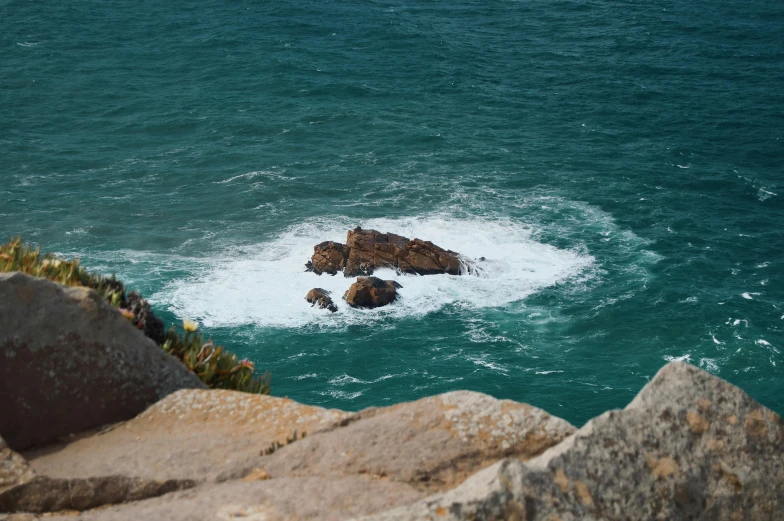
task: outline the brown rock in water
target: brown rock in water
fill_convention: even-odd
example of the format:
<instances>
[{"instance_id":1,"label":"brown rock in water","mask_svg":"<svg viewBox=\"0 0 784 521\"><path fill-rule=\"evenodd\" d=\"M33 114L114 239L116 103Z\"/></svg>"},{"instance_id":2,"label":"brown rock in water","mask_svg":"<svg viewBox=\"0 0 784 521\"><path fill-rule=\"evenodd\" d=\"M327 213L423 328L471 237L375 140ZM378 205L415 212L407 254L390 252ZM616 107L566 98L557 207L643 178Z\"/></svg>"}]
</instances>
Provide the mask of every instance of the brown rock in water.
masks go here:
<instances>
[{"instance_id":1,"label":"brown rock in water","mask_svg":"<svg viewBox=\"0 0 784 521\"><path fill-rule=\"evenodd\" d=\"M418 239L410 240L405 237L390 233L383 233L373 230L364 230L358 227L348 233L346 246L350 250L344 273L348 277L364 274L369 275L376 269L386 267L398 269L403 272L424 275L445 273L455 275L460 275L461 263L458 254L439 247L430 242Z\"/></svg>"},{"instance_id":2,"label":"brown rock in water","mask_svg":"<svg viewBox=\"0 0 784 521\"><path fill-rule=\"evenodd\" d=\"M322 309L327 309L331 312L335 313L338 309L330 297L330 292L321 288L314 288L309 291L305 298L307 302L311 303L312 305Z\"/></svg>"},{"instance_id":3,"label":"brown rock in water","mask_svg":"<svg viewBox=\"0 0 784 521\"><path fill-rule=\"evenodd\" d=\"M1 273L0 278L0 395L2 402L0 417L0 433L10 447L16 450L52 441L62 436L98 426L131 418L171 392L184 388L206 388L204 384L180 362L166 353L100 297L95 291L85 288L68 288L52 282L19 273Z\"/></svg>"},{"instance_id":4,"label":"brown rock in water","mask_svg":"<svg viewBox=\"0 0 784 521\"><path fill-rule=\"evenodd\" d=\"M512 459L501 461L474 475L457 488L428 498L415 504L369 518L375 521L398 521L418 519L473 520L525 519L530 521L577 520L665 519L674 521L705 520L727 521L784 519L784 422L781 417L756 402L740 389L694 366L677 362L666 365L624 410L609 411L590 421L578 431L541 455L525 463Z\"/></svg>"},{"instance_id":5,"label":"brown rock in water","mask_svg":"<svg viewBox=\"0 0 784 521\"><path fill-rule=\"evenodd\" d=\"M314 247L314 253L311 260L307 265L308 270L320 275L324 273L332 275L344 270L349 253L348 248L343 244L330 241L326 241L319 244Z\"/></svg>"},{"instance_id":6,"label":"brown rock in water","mask_svg":"<svg viewBox=\"0 0 784 521\"><path fill-rule=\"evenodd\" d=\"M344 300L351 306L357 308L374 308L386 305L396 300L397 296L397 289L403 287L395 281L385 281L376 277L358 277L356 282L351 285L344 295Z\"/></svg>"},{"instance_id":7,"label":"brown rock in water","mask_svg":"<svg viewBox=\"0 0 784 521\"><path fill-rule=\"evenodd\" d=\"M307 269L318 274L324 273L335 274L341 270L347 278L362 275L371 275L377 268L393 268L405 273L424 275L433 274L443 274L460 275L463 263L460 255L435 245L431 242L418 239L411 240L405 237L390 233L381 233L375 230L364 230L359 227L348 232L346 245L329 241L315 245L313 257L307 264Z\"/></svg>"}]
</instances>

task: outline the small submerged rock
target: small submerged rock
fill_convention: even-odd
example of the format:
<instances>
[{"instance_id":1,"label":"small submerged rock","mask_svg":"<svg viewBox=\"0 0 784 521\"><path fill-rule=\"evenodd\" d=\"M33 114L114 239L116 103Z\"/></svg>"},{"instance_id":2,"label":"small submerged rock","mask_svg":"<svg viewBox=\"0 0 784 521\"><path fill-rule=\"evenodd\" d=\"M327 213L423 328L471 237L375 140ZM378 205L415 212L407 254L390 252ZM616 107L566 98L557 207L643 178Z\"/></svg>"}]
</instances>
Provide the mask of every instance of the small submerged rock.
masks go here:
<instances>
[{"instance_id":1,"label":"small submerged rock","mask_svg":"<svg viewBox=\"0 0 784 521\"><path fill-rule=\"evenodd\" d=\"M335 313L338 309L330 297L330 292L321 288L314 288L309 291L305 298L307 302L311 303L311 305L322 309L327 309L331 312Z\"/></svg>"},{"instance_id":2,"label":"small submerged rock","mask_svg":"<svg viewBox=\"0 0 784 521\"><path fill-rule=\"evenodd\" d=\"M394 281L389 280L385 281L376 277L358 277L356 282L351 285L344 295L344 300L351 306L357 308L374 308L383 306L391 303L397 299L397 290L403 286Z\"/></svg>"}]
</instances>

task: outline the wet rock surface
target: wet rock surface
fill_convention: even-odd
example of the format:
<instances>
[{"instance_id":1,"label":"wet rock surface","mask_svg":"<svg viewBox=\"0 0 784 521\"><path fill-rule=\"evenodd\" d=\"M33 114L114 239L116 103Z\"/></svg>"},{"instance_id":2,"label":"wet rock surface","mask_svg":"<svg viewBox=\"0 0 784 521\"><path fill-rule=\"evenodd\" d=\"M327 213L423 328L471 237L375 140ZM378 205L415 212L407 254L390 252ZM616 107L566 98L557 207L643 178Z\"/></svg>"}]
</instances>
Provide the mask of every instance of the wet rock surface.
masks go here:
<instances>
[{"instance_id":1,"label":"wet rock surface","mask_svg":"<svg viewBox=\"0 0 784 521\"><path fill-rule=\"evenodd\" d=\"M344 299L351 307L360 308L375 308L387 305L395 301L398 297L397 290L403 286L398 283L390 280L385 281L376 277L359 277L349 288L344 295Z\"/></svg>"},{"instance_id":2,"label":"wet rock surface","mask_svg":"<svg viewBox=\"0 0 784 521\"><path fill-rule=\"evenodd\" d=\"M360 275L370 275L378 268L393 268L405 273L422 275L443 274L459 275L468 265L458 253L444 249L430 242L417 239L411 240L405 237L391 233L381 233L375 230L366 230L359 227L348 232L345 245L331 241L326 241L315 246L312 258L306 265L307 269L318 274L326 273L333 275L341 271L347 277L354 277Z\"/></svg>"},{"instance_id":3,"label":"wet rock surface","mask_svg":"<svg viewBox=\"0 0 784 521\"><path fill-rule=\"evenodd\" d=\"M330 241L326 241L319 244L314 247L314 253L310 261L306 265L307 269L319 275L323 273L334 275L342 271L345 267L349 252L348 248L343 244Z\"/></svg>"},{"instance_id":4,"label":"wet rock surface","mask_svg":"<svg viewBox=\"0 0 784 521\"><path fill-rule=\"evenodd\" d=\"M305 298L307 302L311 303L312 306L322 309L326 309L333 313L337 311L338 309L334 303L330 296L330 292L321 288L314 288L309 291Z\"/></svg>"}]
</instances>

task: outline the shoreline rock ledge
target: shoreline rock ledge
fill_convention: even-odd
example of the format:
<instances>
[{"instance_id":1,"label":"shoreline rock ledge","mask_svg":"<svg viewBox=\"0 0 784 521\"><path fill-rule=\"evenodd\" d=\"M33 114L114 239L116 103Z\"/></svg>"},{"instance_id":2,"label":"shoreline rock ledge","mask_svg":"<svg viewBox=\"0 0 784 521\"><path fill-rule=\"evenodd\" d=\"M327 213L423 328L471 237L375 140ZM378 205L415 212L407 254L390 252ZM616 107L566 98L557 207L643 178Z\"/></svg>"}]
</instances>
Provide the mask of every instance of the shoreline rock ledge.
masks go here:
<instances>
[{"instance_id":1,"label":"shoreline rock ledge","mask_svg":"<svg viewBox=\"0 0 784 521\"><path fill-rule=\"evenodd\" d=\"M424 275L439 274L458 275L471 269L469 262L461 255L450 250L446 250L428 241L424 241L416 238L412 240L392 233L381 233L375 230L366 230L358 227L347 233L346 245L329 240L314 246L314 253L311 259L306 265L306 269L320 275L324 273L332 275L342 272L345 277L366 276L372 275L375 270L381 268L394 268L404 273Z\"/></svg>"}]
</instances>

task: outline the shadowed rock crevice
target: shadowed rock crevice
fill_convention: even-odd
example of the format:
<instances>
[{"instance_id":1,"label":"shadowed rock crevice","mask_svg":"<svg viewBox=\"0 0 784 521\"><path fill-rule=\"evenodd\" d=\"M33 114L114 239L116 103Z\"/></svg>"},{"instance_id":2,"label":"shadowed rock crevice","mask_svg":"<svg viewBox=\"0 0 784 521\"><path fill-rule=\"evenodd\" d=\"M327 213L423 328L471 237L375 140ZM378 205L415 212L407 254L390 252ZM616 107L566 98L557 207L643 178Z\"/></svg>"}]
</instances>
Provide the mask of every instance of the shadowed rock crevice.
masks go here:
<instances>
[{"instance_id":1,"label":"shadowed rock crevice","mask_svg":"<svg viewBox=\"0 0 784 521\"><path fill-rule=\"evenodd\" d=\"M38 476L30 481L0 493L0 512L32 512L37 513L56 512L66 510L85 510L108 505L142 500L163 495L175 491L191 488L198 484L194 480L174 480L158 481L120 476L107 476L82 479L58 479L42 476Z\"/></svg>"}]
</instances>

